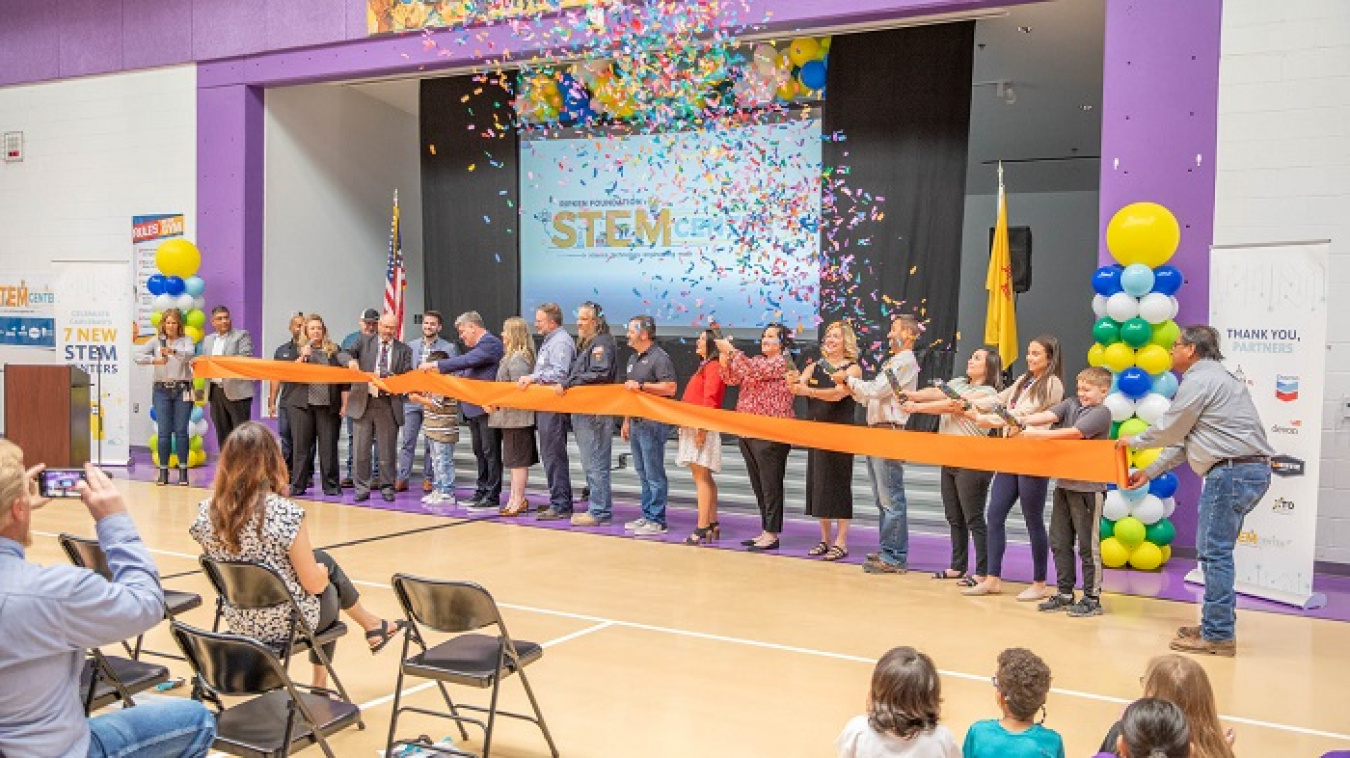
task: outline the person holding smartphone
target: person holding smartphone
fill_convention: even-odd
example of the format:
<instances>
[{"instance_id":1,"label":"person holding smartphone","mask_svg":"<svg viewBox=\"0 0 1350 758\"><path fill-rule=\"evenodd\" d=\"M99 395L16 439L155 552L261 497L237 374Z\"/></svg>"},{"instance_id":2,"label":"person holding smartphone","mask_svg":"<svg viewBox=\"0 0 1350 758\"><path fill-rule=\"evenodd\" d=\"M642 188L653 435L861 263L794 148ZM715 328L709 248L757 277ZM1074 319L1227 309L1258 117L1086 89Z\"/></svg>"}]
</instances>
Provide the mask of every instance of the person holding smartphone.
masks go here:
<instances>
[{"instance_id":1,"label":"person holding smartphone","mask_svg":"<svg viewBox=\"0 0 1350 758\"><path fill-rule=\"evenodd\" d=\"M134 362L144 365L153 365L153 406L157 427L158 477L156 484L161 487L168 484L171 450L177 453L179 465L178 486L188 486L188 430L193 402L192 371L190 361L196 355L193 340L184 334L182 312L175 308L170 308L163 311L155 337L138 347L134 355Z\"/></svg>"}]
</instances>

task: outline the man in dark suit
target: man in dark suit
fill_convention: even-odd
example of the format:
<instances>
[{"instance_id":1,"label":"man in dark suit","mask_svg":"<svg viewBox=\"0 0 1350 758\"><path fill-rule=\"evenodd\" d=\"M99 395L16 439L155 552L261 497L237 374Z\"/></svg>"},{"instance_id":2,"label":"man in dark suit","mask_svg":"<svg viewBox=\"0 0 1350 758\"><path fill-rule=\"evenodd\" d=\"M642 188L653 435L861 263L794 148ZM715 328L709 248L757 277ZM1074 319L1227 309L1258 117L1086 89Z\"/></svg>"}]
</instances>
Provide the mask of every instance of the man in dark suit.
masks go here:
<instances>
[{"instance_id":1,"label":"man in dark suit","mask_svg":"<svg viewBox=\"0 0 1350 758\"><path fill-rule=\"evenodd\" d=\"M454 323L460 338L468 349L465 353L435 362L424 362L418 367L424 370L434 370L444 374L452 373L463 378L495 381L498 367L504 353L503 341L485 328L481 315L473 310L460 315ZM482 407L466 402L460 402L462 413L470 428L474 455L477 460L478 475L474 497L466 506L472 511L495 511L499 508L502 480L501 435L499 430L489 426L489 415Z\"/></svg>"},{"instance_id":2,"label":"man in dark suit","mask_svg":"<svg viewBox=\"0 0 1350 758\"><path fill-rule=\"evenodd\" d=\"M372 489L371 472L372 435L379 458L378 486L385 501L392 502L395 498L394 482L398 431L404 420L403 397L386 393L367 383L353 383L347 400L346 415L353 423L355 449L354 498L358 502L368 500ZM377 335L362 335L347 351L349 358L348 367L382 378L412 371L412 349L396 338L397 326L394 315L387 313L379 319Z\"/></svg>"},{"instance_id":3,"label":"man in dark suit","mask_svg":"<svg viewBox=\"0 0 1350 758\"><path fill-rule=\"evenodd\" d=\"M216 432L218 445L222 448L226 439L236 426L249 420L254 393L255 381L246 379L211 379L209 386L208 400L210 417ZM218 305L212 311L212 323L215 331L204 338L201 354L209 356L234 356L253 357L253 347L249 331L233 328L230 311L225 305Z\"/></svg>"}]
</instances>

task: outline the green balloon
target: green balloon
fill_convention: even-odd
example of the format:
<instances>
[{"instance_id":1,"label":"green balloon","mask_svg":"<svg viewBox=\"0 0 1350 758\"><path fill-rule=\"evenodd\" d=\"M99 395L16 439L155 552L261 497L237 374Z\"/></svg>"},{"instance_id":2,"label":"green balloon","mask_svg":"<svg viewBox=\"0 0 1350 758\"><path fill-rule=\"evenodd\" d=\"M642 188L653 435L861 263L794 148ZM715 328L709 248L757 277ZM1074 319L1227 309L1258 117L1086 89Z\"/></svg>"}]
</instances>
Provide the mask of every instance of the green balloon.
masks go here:
<instances>
[{"instance_id":1,"label":"green balloon","mask_svg":"<svg viewBox=\"0 0 1350 758\"><path fill-rule=\"evenodd\" d=\"M1158 345L1167 349L1171 348L1180 334L1180 328L1173 319L1152 327L1152 334L1149 340L1152 344Z\"/></svg>"},{"instance_id":2,"label":"green balloon","mask_svg":"<svg viewBox=\"0 0 1350 758\"><path fill-rule=\"evenodd\" d=\"M1127 516L1115 522L1113 535L1120 543L1131 550L1144 542L1146 537L1146 529L1144 524L1137 518L1133 516Z\"/></svg>"},{"instance_id":3,"label":"green balloon","mask_svg":"<svg viewBox=\"0 0 1350 758\"><path fill-rule=\"evenodd\" d=\"M1153 326L1143 319L1137 317L1124 322L1120 327L1119 331L1120 339L1133 348L1138 348L1148 343L1153 334Z\"/></svg>"},{"instance_id":4,"label":"green balloon","mask_svg":"<svg viewBox=\"0 0 1350 758\"><path fill-rule=\"evenodd\" d=\"M1114 320L1108 317L1101 317L1094 325L1092 331L1093 336L1096 342L1104 346L1117 342L1120 338L1120 324Z\"/></svg>"},{"instance_id":5,"label":"green balloon","mask_svg":"<svg viewBox=\"0 0 1350 758\"><path fill-rule=\"evenodd\" d=\"M1118 429L1118 437L1134 437L1149 427L1148 423L1137 417L1132 417L1121 423Z\"/></svg>"},{"instance_id":6,"label":"green balloon","mask_svg":"<svg viewBox=\"0 0 1350 758\"><path fill-rule=\"evenodd\" d=\"M1122 422L1112 422L1110 429L1109 436L1110 439L1118 439L1119 435L1119 429Z\"/></svg>"},{"instance_id":7,"label":"green balloon","mask_svg":"<svg viewBox=\"0 0 1350 758\"><path fill-rule=\"evenodd\" d=\"M1175 539L1176 533L1175 527L1169 519L1164 518L1159 520L1146 528L1145 537L1147 541L1155 544L1161 547L1169 545Z\"/></svg>"},{"instance_id":8,"label":"green balloon","mask_svg":"<svg viewBox=\"0 0 1350 758\"><path fill-rule=\"evenodd\" d=\"M1114 523L1105 517L1100 517L1099 524L1100 539L1104 540L1113 536L1114 534Z\"/></svg>"}]
</instances>

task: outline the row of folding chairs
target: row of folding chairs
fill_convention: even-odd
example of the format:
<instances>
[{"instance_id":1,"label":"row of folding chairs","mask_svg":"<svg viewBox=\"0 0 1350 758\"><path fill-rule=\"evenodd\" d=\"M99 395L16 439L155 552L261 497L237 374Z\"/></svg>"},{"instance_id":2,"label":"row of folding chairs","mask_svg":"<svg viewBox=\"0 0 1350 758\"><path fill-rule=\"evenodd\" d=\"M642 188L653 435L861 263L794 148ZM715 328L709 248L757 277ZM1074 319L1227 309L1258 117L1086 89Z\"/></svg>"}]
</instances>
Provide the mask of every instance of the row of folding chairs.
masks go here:
<instances>
[{"instance_id":1,"label":"row of folding chairs","mask_svg":"<svg viewBox=\"0 0 1350 758\"><path fill-rule=\"evenodd\" d=\"M346 634L347 628L341 621L322 631L312 629L279 574L263 564L214 560L203 556L199 562L218 596L212 631L195 628L175 619L176 615L201 605L201 596L165 590L168 617L172 636L193 671L193 697L211 703L217 711L216 749L233 755L262 757L283 756L317 743L329 758L334 756L327 737L350 726L364 727L358 706L354 704L321 646ZM479 756L461 747L436 743L426 736L399 738L397 728L400 715L411 712L454 721L462 739L468 740L467 723L483 730L482 758L489 757L498 716L532 722L540 729L554 758L559 754L524 669L542 657L542 645L512 638L490 592L476 584L397 574L392 585L407 620L385 753L395 757L404 748L455 756ZM131 657L124 659L92 651L86 706L91 711L119 699L134 706L133 695L168 679L168 670L139 660L142 654L165 655L144 649L139 638L133 643L122 643ZM225 606L246 609L288 606L292 630L286 642L276 646L218 631ZM298 684L287 674L293 653L313 650L332 679L332 689ZM73 562L109 576L106 561L97 542L62 534L59 540ZM436 711L403 703L406 678L433 680L448 710ZM531 713L515 713L498 708L501 683L513 675L519 677L531 706ZM487 707L453 701L446 684L491 690ZM226 708L222 697L252 698ZM435 645L429 644L429 632L447 637ZM159 670L136 673L146 665Z\"/></svg>"}]
</instances>

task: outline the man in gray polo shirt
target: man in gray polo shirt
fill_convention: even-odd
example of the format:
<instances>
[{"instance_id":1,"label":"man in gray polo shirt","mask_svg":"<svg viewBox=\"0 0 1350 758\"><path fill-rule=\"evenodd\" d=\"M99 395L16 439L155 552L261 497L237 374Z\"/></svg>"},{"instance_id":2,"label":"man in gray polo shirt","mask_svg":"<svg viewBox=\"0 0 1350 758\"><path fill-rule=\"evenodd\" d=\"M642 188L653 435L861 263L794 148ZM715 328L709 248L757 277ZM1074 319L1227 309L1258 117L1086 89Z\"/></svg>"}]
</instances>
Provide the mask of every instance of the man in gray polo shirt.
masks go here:
<instances>
[{"instance_id":1,"label":"man in gray polo shirt","mask_svg":"<svg viewBox=\"0 0 1350 758\"><path fill-rule=\"evenodd\" d=\"M666 514L668 483L665 467L665 448L669 433L669 424L639 417L626 417L621 428L621 436L630 443L635 469L640 479L642 516L624 525L637 536L658 536L667 533ZM643 315L630 318L627 329L628 344L635 352L627 364L625 388L631 392L652 394L661 397L673 397L677 389L676 373L671 357L654 342L656 328L652 316Z\"/></svg>"}]
</instances>

